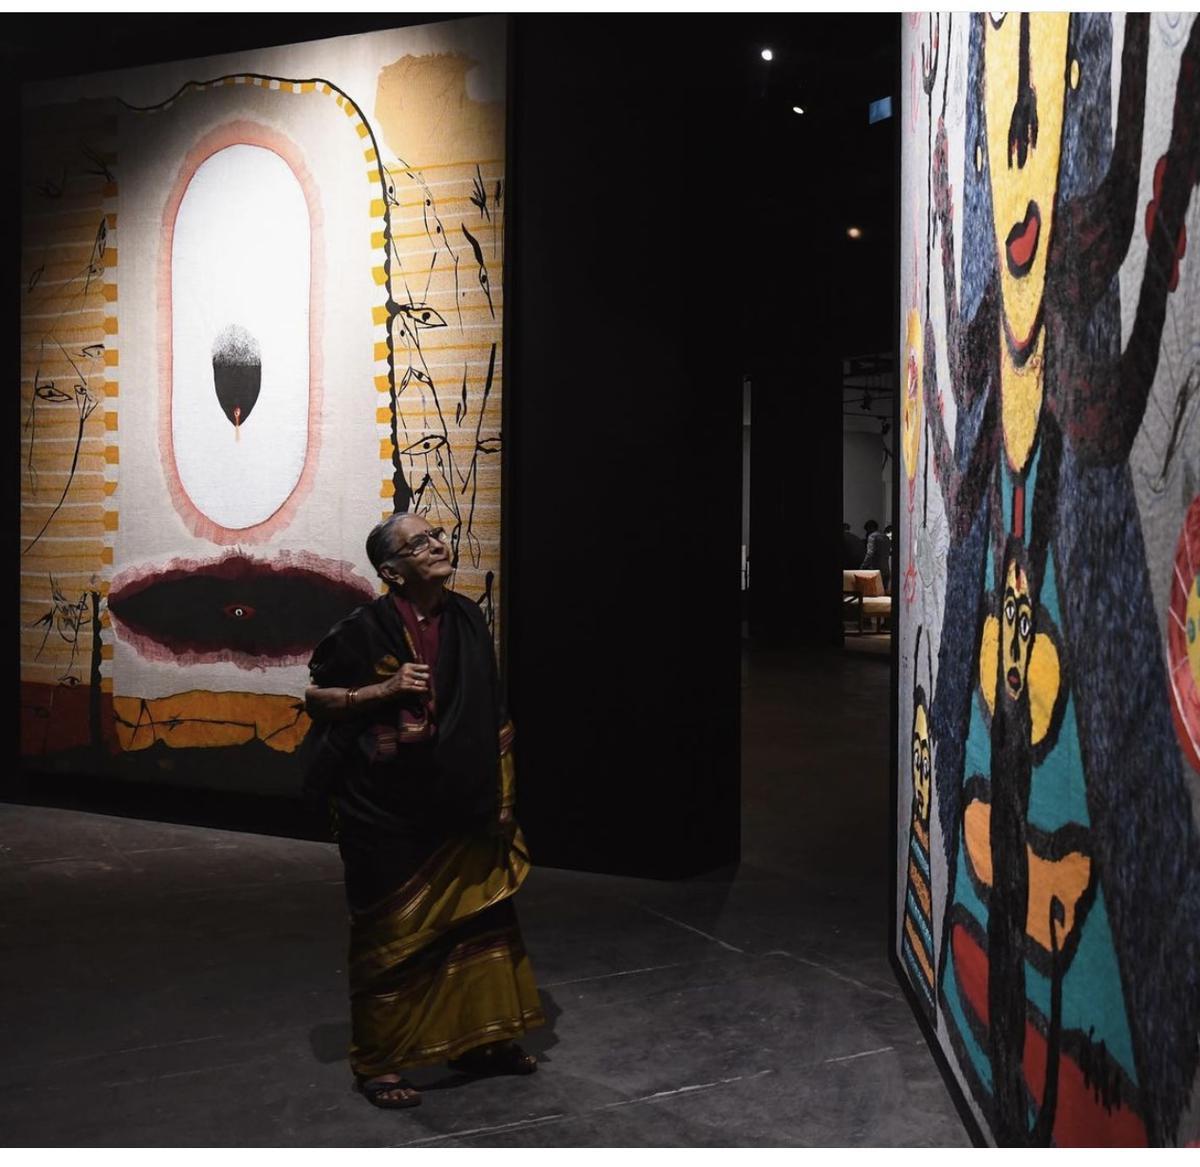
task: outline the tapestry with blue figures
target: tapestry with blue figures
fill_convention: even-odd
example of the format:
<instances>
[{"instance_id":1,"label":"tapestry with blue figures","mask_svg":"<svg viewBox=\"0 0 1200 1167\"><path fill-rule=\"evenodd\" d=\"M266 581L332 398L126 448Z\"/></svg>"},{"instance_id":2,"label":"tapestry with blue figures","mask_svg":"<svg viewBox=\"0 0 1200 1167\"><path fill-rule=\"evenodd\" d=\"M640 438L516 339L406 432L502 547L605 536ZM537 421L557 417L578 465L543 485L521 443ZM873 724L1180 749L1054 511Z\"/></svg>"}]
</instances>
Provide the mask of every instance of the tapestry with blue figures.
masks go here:
<instances>
[{"instance_id":1,"label":"tapestry with blue figures","mask_svg":"<svg viewBox=\"0 0 1200 1167\"><path fill-rule=\"evenodd\" d=\"M1200 227L1200 26L1192 14L910 14L903 29L901 299L900 715L896 930L898 961L982 1131L998 1145L1186 1145L1200 1138L1200 477L1200 270L1188 246Z\"/></svg>"}]
</instances>

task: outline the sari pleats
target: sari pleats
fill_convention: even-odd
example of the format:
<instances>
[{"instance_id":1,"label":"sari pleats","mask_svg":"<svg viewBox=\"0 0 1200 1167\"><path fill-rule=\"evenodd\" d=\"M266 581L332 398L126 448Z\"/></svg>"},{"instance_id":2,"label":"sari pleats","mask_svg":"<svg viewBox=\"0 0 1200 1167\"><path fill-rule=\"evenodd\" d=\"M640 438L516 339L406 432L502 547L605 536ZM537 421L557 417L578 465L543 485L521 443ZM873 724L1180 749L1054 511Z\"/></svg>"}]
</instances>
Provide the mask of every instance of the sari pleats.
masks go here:
<instances>
[{"instance_id":1,"label":"sari pleats","mask_svg":"<svg viewBox=\"0 0 1200 1167\"><path fill-rule=\"evenodd\" d=\"M474 1046L519 1035L544 1021L530 963L525 951L511 898L524 880L530 865L519 829L512 836L471 835L451 840L434 853L401 887L370 908L351 913L350 972L353 1036L350 1065L360 1077L372 1077L404 1068L454 1058Z\"/></svg>"}]
</instances>

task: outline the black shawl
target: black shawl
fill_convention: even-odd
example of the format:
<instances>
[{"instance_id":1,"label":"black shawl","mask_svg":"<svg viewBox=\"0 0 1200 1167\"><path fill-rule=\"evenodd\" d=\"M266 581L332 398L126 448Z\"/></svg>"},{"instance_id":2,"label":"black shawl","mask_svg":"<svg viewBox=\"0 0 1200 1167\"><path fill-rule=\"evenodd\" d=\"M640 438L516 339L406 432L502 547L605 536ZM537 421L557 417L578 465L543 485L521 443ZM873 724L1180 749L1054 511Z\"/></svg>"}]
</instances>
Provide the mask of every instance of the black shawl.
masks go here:
<instances>
[{"instance_id":1,"label":"black shawl","mask_svg":"<svg viewBox=\"0 0 1200 1167\"><path fill-rule=\"evenodd\" d=\"M309 738L306 792L314 796L333 795L338 800L378 808L380 819L404 812L405 779L419 769L425 778L421 801L448 823L477 825L495 820L499 809L499 733L503 720L501 694L490 631L477 605L448 590L441 619L439 651L433 681L437 704L437 733L431 744L402 744L389 759L373 758L374 726L395 726L399 715L399 703L381 706L360 717L315 724ZM405 635L403 620L389 594L359 608L335 626L316 648L308 665L314 684L320 687L361 687L378 682L413 657Z\"/></svg>"}]
</instances>

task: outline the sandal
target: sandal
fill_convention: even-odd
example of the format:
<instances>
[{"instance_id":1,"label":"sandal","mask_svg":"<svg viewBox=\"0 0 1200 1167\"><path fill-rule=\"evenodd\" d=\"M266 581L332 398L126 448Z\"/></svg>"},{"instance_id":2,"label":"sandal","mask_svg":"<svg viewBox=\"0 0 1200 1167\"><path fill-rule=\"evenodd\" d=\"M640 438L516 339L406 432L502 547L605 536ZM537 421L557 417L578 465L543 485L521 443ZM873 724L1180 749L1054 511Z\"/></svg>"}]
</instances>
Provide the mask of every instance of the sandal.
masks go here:
<instances>
[{"instance_id":1,"label":"sandal","mask_svg":"<svg viewBox=\"0 0 1200 1167\"><path fill-rule=\"evenodd\" d=\"M382 1078L356 1079L356 1087L372 1105L384 1109L395 1109L410 1108L420 1105L422 1100L420 1092L409 1082L402 1078L390 1081ZM390 1098L385 1096L397 1091L402 1091L400 1097Z\"/></svg>"},{"instance_id":2,"label":"sandal","mask_svg":"<svg viewBox=\"0 0 1200 1167\"><path fill-rule=\"evenodd\" d=\"M449 1061L450 1069L475 1077L482 1077L504 1075L527 1075L536 1072L538 1066L537 1057L527 1053L511 1040L471 1048L459 1057Z\"/></svg>"}]
</instances>

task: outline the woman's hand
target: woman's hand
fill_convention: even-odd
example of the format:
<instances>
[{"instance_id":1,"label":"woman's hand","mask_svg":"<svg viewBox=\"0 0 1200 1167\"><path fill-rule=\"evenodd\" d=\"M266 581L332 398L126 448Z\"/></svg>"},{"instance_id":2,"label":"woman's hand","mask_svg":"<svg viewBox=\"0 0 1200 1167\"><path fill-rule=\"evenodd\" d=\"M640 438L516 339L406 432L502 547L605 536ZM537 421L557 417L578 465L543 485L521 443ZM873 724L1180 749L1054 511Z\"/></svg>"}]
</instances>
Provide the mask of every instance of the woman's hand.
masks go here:
<instances>
[{"instance_id":1,"label":"woman's hand","mask_svg":"<svg viewBox=\"0 0 1200 1167\"><path fill-rule=\"evenodd\" d=\"M430 666L426 664L407 662L383 681L369 687L372 694L379 701L391 700L398 697L415 695L424 696L430 692Z\"/></svg>"},{"instance_id":2,"label":"woman's hand","mask_svg":"<svg viewBox=\"0 0 1200 1167\"><path fill-rule=\"evenodd\" d=\"M316 720L338 721L359 716L378 706L403 698L424 697L430 693L430 666L413 662L404 663L395 673L377 683L356 688L321 688L311 685L305 692L305 707L310 717Z\"/></svg>"}]
</instances>

